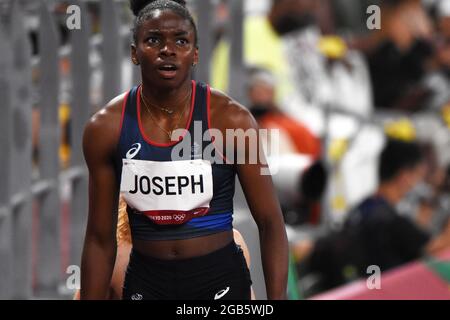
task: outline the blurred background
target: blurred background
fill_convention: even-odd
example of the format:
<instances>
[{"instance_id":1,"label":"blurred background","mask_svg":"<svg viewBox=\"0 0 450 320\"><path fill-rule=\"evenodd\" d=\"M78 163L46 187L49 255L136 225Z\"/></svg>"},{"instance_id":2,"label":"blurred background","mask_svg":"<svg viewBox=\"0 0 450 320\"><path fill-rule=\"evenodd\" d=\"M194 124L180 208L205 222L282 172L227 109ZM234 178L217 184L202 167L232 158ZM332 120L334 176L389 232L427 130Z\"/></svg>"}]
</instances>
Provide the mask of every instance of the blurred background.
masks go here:
<instances>
[{"instance_id":1,"label":"blurred background","mask_svg":"<svg viewBox=\"0 0 450 320\"><path fill-rule=\"evenodd\" d=\"M278 168L273 177L284 215L290 246L288 296L290 300L309 299L450 299L450 0L190 0L188 4L197 21L199 31L200 60L193 77L225 92L249 108L261 127L279 130L279 152L269 155L269 165ZM127 0L35 0L0 0L0 149L0 299L71 299L74 288L67 283L73 266L79 266L87 215L87 174L81 149L82 132L88 118L112 98L140 83L139 69L131 64L130 53L132 16ZM253 286L257 299L266 299L259 249L258 233L240 188L236 191L234 225L243 235L250 249Z\"/></svg>"}]
</instances>

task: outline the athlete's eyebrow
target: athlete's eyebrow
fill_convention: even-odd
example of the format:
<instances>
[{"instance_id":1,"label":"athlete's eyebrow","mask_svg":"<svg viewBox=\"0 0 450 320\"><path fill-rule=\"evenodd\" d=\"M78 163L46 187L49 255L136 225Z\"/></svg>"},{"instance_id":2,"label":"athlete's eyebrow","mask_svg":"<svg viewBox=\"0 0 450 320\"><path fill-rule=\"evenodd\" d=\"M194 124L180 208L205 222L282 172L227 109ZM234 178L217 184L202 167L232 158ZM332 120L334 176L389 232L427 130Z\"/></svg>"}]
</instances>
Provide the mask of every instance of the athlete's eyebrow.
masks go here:
<instances>
[{"instance_id":1,"label":"athlete's eyebrow","mask_svg":"<svg viewBox=\"0 0 450 320\"><path fill-rule=\"evenodd\" d=\"M162 32L158 29L150 29L152 30L147 30L146 33L149 34L161 34Z\"/></svg>"},{"instance_id":2,"label":"athlete's eyebrow","mask_svg":"<svg viewBox=\"0 0 450 320\"><path fill-rule=\"evenodd\" d=\"M186 36L190 33L188 31L184 30L177 30L169 32L172 33L176 36ZM159 29L151 29L146 31L147 34L154 34L161 35L163 32Z\"/></svg>"},{"instance_id":3,"label":"athlete's eyebrow","mask_svg":"<svg viewBox=\"0 0 450 320\"><path fill-rule=\"evenodd\" d=\"M188 32L183 30L184 31L181 31L175 32L175 36L187 36L188 34Z\"/></svg>"}]
</instances>

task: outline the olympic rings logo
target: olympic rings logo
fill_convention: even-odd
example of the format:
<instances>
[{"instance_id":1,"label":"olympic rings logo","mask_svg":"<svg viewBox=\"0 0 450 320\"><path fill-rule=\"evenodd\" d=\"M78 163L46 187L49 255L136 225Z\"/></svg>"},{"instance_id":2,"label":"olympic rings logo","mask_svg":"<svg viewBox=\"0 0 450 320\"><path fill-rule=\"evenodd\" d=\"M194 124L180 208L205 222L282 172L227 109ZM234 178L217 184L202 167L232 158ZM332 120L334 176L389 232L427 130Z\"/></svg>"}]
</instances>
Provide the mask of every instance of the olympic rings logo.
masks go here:
<instances>
[{"instance_id":1,"label":"olympic rings logo","mask_svg":"<svg viewBox=\"0 0 450 320\"><path fill-rule=\"evenodd\" d=\"M173 219L178 222L183 221L186 216L185 214L175 214L174 216L173 214Z\"/></svg>"}]
</instances>

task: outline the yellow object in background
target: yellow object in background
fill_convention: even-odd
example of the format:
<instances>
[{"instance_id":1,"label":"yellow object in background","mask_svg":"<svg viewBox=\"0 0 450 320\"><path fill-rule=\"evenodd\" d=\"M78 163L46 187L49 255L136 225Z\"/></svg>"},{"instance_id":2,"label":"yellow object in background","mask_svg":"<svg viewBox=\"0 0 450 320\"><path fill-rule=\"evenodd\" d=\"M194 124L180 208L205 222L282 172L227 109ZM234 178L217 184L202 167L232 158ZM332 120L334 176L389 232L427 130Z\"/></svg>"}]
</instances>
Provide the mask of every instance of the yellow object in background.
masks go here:
<instances>
[{"instance_id":1,"label":"yellow object in background","mask_svg":"<svg viewBox=\"0 0 450 320\"><path fill-rule=\"evenodd\" d=\"M348 141L345 139L333 139L330 144L328 149L329 157L331 161L336 162L342 159L348 148Z\"/></svg>"},{"instance_id":2,"label":"yellow object in background","mask_svg":"<svg viewBox=\"0 0 450 320\"><path fill-rule=\"evenodd\" d=\"M334 170L331 180L331 208L334 215L339 216L343 214L347 211L347 203L346 198L344 192L342 176L341 170L339 164ZM330 143L328 149L328 154L329 158L332 163L338 163L343 157L348 150L348 139L333 139Z\"/></svg>"},{"instance_id":3,"label":"yellow object in background","mask_svg":"<svg viewBox=\"0 0 450 320\"><path fill-rule=\"evenodd\" d=\"M347 203L345 197L342 195L336 195L332 200L332 207L333 211L342 212L346 210L347 208Z\"/></svg>"},{"instance_id":4,"label":"yellow object in background","mask_svg":"<svg viewBox=\"0 0 450 320\"><path fill-rule=\"evenodd\" d=\"M442 112L442 116L444 121L449 129L450 129L450 103L443 107Z\"/></svg>"},{"instance_id":5,"label":"yellow object in background","mask_svg":"<svg viewBox=\"0 0 450 320\"><path fill-rule=\"evenodd\" d=\"M248 15L244 21L244 38L243 57L245 66L256 66L264 68L270 71L275 77L277 82L276 87L276 99L280 104L284 97L293 92L293 87L291 82L290 71L286 57L283 51L283 44L282 40L273 29L269 21L265 15L258 16ZM220 40L213 52L211 67L211 86L222 91L227 92L229 87L229 69L230 63L229 58L231 46L227 38Z\"/></svg>"},{"instance_id":6,"label":"yellow object in background","mask_svg":"<svg viewBox=\"0 0 450 320\"><path fill-rule=\"evenodd\" d=\"M319 51L325 56L332 59L342 59L347 53L348 49L346 44L343 40L343 39L337 36L325 36L320 39L318 46L319 46Z\"/></svg>"},{"instance_id":7,"label":"yellow object in background","mask_svg":"<svg viewBox=\"0 0 450 320\"><path fill-rule=\"evenodd\" d=\"M68 104L63 103L63 104L60 105L59 112L58 114L60 123L63 124L67 123L70 117L70 108Z\"/></svg>"},{"instance_id":8,"label":"yellow object in background","mask_svg":"<svg viewBox=\"0 0 450 320\"><path fill-rule=\"evenodd\" d=\"M399 119L401 120L391 122L385 125L385 132L389 137L405 141L414 141L416 138L416 131L414 126L412 122L405 118Z\"/></svg>"},{"instance_id":9,"label":"yellow object in background","mask_svg":"<svg viewBox=\"0 0 450 320\"><path fill-rule=\"evenodd\" d=\"M216 89L226 92L228 91L229 75L229 63L230 45L228 41L221 40L217 45L213 52L212 59L212 68L213 72L211 72L211 85Z\"/></svg>"},{"instance_id":10,"label":"yellow object in background","mask_svg":"<svg viewBox=\"0 0 450 320\"><path fill-rule=\"evenodd\" d=\"M61 136L62 134L61 143L59 149L59 155L62 166L65 168L68 166L70 158L70 153L71 151L67 135L68 133L68 125L70 118L70 106L64 103L60 105L59 112L59 122L61 126Z\"/></svg>"}]
</instances>

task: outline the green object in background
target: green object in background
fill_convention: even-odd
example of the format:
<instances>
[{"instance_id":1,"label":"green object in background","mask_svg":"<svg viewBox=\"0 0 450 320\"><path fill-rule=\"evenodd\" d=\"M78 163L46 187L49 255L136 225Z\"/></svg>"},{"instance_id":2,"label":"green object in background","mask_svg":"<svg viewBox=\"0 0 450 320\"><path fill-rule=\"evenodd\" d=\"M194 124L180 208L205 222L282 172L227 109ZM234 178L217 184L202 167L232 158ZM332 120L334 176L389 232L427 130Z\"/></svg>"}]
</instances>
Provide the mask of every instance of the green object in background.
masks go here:
<instances>
[{"instance_id":1,"label":"green object in background","mask_svg":"<svg viewBox=\"0 0 450 320\"><path fill-rule=\"evenodd\" d=\"M426 259L425 258L425 263L428 268L430 269L442 279L448 283L449 285L450 283L450 261L444 261L431 257Z\"/></svg>"},{"instance_id":2,"label":"green object in background","mask_svg":"<svg viewBox=\"0 0 450 320\"><path fill-rule=\"evenodd\" d=\"M298 278L295 263L292 255L290 252L289 256L288 277L287 296L288 300L302 300L303 298L300 293L299 291L298 284Z\"/></svg>"}]
</instances>

